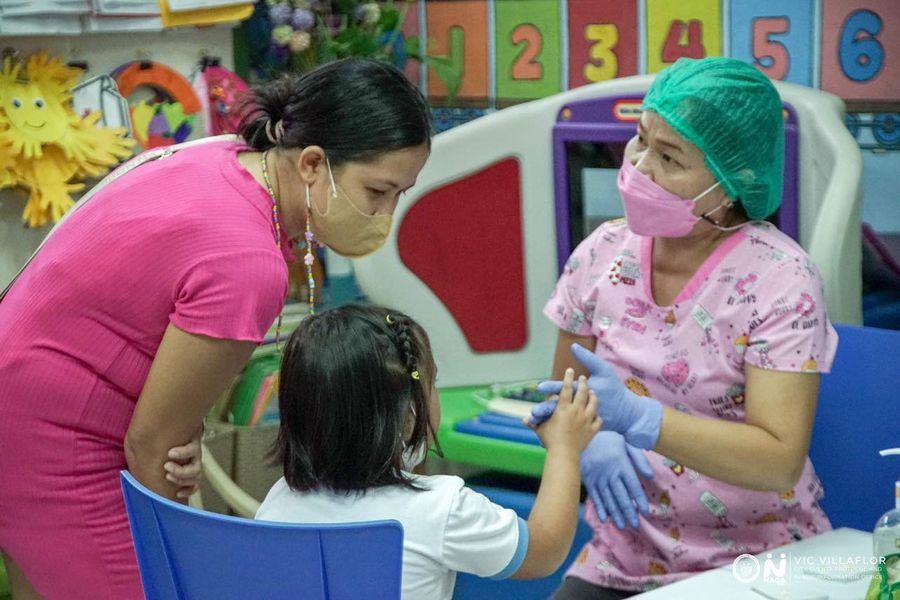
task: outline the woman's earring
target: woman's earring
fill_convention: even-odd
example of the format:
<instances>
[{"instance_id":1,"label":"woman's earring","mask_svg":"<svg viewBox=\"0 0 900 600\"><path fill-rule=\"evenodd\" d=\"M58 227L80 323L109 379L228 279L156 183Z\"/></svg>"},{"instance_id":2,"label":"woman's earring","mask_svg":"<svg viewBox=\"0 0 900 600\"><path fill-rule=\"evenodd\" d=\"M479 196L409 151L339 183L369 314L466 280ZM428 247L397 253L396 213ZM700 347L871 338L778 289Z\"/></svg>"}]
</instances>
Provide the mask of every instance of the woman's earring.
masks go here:
<instances>
[{"instance_id":1,"label":"woman's earring","mask_svg":"<svg viewBox=\"0 0 900 600\"><path fill-rule=\"evenodd\" d=\"M310 187L308 183L305 186L305 194L306 204L308 211L311 209L310 191Z\"/></svg>"}]
</instances>

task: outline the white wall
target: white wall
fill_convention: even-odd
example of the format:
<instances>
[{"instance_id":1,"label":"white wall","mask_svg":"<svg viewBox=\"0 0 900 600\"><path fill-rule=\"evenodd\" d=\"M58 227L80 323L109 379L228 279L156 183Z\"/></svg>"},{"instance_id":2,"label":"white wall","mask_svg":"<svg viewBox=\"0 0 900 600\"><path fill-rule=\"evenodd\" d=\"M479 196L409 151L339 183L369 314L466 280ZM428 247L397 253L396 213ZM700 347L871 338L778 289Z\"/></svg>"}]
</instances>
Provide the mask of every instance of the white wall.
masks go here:
<instances>
[{"instance_id":1,"label":"white wall","mask_svg":"<svg viewBox=\"0 0 900 600\"><path fill-rule=\"evenodd\" d=\"M166 64L186 76L192 72L203 54L218 56L222 59L222 65L231 69L233 65L232 32L230 27L209 27L200 29L194 28L149 33L145 32L98 34L75 36L53 36L5 37L0 40L0 48L13 47L27 55L43 48L67 61L87 61L89 69L84 78L110 71L129 60L148 59ZM22 224L21 215L27 196L22 190L0 190L0 290L4 287L34 250L49 230L50 226L36 230L26 229ZM204 129L199 122L194 131L199 132Z\"/></svg>"}]
</instances>

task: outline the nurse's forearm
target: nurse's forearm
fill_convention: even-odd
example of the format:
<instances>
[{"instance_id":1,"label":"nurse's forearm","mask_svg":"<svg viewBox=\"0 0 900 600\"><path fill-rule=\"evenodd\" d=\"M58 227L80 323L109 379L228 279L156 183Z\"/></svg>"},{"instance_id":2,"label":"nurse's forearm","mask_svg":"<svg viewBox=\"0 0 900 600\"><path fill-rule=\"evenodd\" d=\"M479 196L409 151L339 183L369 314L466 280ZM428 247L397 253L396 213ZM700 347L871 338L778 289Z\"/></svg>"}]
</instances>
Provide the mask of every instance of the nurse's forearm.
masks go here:
<instances>
[{"instance_id":1,"label":"nurse's forearm","mask_svg":"<svg viewBox=\"0 0 900 600\"><path fill-rule=\"evenodd\" d=\"M664 408L661 428L655 451L686 467L697 471L703 475L743 488L762 491L786 491L794 487L802 472L806 456L798 457L797 452L772 434L759 426L694 416L669 408Z\"/></svg>"}]
</instances>

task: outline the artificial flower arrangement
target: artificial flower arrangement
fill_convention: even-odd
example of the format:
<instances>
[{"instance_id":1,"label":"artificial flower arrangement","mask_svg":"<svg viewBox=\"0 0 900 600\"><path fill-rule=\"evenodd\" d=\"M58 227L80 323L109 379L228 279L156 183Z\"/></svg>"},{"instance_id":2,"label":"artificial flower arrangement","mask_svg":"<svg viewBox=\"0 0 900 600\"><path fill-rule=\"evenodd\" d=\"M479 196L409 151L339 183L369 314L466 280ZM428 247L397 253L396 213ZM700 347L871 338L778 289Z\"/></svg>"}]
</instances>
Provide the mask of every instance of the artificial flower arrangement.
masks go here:
<instances>
[{"instance_id":1,"label":"artificial flower arrangement","mask_svg":"<svg viewBox=\"0 0 900 600\"><path fill-rule=\"evenodd\" d=\"M353 56L364 56L387 61L402 69L408 59L422 62L433 68L447 86L449 98L455 96L462 76L446 56L423 55L419 51L419 39L413 36L405 38L401 30L407 11L416 9L416 4L407 0L387 0L383 2L364 2L357 0L266 0L254 16L257 21L256 27L268 32L269 42L268 54L262 61L266 65L264 77L272 77L283 71L304 72L332 60Z\"/></svg>"}]
</instances>

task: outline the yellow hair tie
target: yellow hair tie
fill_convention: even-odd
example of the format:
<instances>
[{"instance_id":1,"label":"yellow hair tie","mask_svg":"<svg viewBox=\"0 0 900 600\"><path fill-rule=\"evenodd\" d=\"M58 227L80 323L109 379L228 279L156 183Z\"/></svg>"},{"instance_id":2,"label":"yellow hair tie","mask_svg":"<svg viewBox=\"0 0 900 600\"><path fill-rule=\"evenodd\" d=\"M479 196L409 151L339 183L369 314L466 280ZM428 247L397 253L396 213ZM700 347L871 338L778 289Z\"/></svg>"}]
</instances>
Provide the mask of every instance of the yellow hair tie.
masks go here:
<instances>
[{"instance_id":1,"label":"yellow hair tie","mask_svg":"<svg viewBox=\"0 0 900 600\"><path fill-rule=\"evenodd\" d=\"M420 380L420 376L418 371L416 370L417 371L412 371L411 375L412 379L417 381Z\"/></svg>"},{"instance_id":2,"label":"yellow hair tie","mask_svg":"<svg viewBox=\"0 0 900 600\"><path fill-rule=\"evenodd\" d=\"M394 323L394 322L390 315L386 315L386 321L388 325L393 325Z\"/></svg>"}]
</instances>

